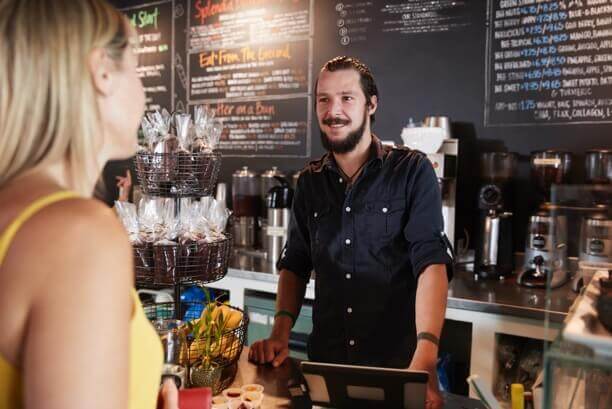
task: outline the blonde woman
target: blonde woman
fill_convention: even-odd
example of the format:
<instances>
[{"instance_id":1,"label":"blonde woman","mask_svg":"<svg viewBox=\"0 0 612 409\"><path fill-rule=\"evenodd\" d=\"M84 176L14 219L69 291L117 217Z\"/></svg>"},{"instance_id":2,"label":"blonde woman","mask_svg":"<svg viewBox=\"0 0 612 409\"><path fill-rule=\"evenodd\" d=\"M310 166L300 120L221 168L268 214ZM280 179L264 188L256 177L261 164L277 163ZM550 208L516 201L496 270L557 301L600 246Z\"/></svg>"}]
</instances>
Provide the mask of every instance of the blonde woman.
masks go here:
<instances>
[{"instance_id":1,"label":"blonde woman","mask_svg":"<svg viewBox=\"0 0 612 409\"><path fill-rule=\"evenodd\" d=\"M71 409L126 408L151 409L155 407L162 363L161 345L154 330L147 321L133 289L130 247L126 235L112 211L89 197L106 160L130 157L134 151L138 124L144 109L144 92L136 71L137 62L131 46L134 34L125 18L103 0L0 0L0 409L20 408ZM165 408L176 408L176 390L167 385Z\"/></svg>"}]
</instances>

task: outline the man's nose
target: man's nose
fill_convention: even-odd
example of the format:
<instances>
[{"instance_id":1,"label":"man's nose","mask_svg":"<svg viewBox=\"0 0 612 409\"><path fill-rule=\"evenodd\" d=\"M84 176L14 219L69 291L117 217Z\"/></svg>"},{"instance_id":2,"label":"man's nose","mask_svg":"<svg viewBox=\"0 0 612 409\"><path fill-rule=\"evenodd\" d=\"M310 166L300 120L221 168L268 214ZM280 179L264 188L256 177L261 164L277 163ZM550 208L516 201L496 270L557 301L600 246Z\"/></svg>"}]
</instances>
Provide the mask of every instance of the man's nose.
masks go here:
<instances>
[{"instance_id":1,"label":"man's nose","mask_svg":"<svg viewBox=\"0 0 612 409\"><path fill-rule=\"evenodd\" d=\"M328 116L333 117L340 116L342 112L342 107L341 100L337 98L332 98L334 99L331 99L329 104L328 107Z\"/></svg>"}]
</instances>

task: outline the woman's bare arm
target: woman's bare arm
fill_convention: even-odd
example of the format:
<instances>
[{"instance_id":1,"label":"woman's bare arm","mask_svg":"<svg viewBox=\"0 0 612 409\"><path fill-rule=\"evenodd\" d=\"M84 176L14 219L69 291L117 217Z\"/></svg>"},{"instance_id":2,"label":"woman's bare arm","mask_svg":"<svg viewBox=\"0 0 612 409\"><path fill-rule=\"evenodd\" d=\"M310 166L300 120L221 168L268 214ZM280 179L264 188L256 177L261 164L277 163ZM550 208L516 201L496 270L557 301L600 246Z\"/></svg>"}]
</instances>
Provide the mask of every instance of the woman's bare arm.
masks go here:
<instances>
[{"instance_id":1,"label":"woman's bare arm","mask_svg":"<svg viewBox=\"0 0 612 409\"><path fill-rule=\"evenodd\" d=\"M30 237L33 259L26 261L30 268L36 270L39 281L34 287L24 339L23 361L24 399L26 408L65 409L82 408L94 409L127 407L128 397L129 327L133 306L130 296L133 274L130 247L122 227L110 210L98 203L88 200L71 200L53 205L41 211L45 215L36 216L38 227L36 237Z\"/></svg>"}]
</instances>

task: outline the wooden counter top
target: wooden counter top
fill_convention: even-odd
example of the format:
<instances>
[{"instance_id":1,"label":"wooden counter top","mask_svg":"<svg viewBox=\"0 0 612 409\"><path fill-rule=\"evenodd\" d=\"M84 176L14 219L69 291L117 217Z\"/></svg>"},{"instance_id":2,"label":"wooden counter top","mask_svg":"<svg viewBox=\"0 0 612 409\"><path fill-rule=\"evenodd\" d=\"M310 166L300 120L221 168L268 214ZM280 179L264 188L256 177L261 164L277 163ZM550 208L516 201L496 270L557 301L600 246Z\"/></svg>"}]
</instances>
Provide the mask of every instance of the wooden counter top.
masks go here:
<instances>
[{"instance_id":1,"label":"wooden counter top","mask_svg":"<svg viewBox=\"0 0 612 409\"><path fill-rule=\"evenodd\" d=\"M264 399L260 409L285 408L291 408L290 394L288 388L288 382L293 379L299 379L300 374L299 363L293 359L287 359L279 368L274 368L270 365L256 365L248 361L248 352L249 348L245 347L242 352L238 365L238 371L235 380L230 387L240 387L247 384L256 383L264 386Z\"/></svg>"},{"instance_id":2,"label":"wooden counter top","mask_svg":"<svg viewBox=\"0 0 612 409\"><path fill-rule=\"evenodd\" d=\"M240 387L247 384L254 383L261 384L264 388L264 398L260 409L287 408L292 408L288 385L302 379L299 365L299 361L291 358L287 359L280 367L274 368L270 365L256 365L248 361L248 347L244 347L238 363L238 371L235 380L230 387ZM451 409L484 409L484 406L479 401L458 395L444 394L445 404L444 408Z\"/></svg>"}]
</instances>

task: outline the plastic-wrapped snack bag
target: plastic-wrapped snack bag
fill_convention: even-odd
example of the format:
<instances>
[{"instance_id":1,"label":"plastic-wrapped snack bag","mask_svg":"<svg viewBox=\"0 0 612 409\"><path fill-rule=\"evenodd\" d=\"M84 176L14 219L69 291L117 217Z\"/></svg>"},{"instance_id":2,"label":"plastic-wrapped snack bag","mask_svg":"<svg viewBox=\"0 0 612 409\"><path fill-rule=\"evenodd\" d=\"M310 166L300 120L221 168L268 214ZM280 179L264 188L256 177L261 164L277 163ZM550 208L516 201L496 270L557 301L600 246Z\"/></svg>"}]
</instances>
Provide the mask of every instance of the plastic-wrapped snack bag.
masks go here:
<instances>
[{"instance_id":1,"label":"plastic-wrapped snack bag","mask_svg":"<svg viewBox=\"0 0 612 409\"><path fill-rule=\"evenodd\" d=\"M153 149L155 155L152 160L149 178L157 184L161 194L172 194L172 182L174 181L177 168L177 159L174 153L178 150L179 144L177 137L170 133L172 117L165 108L161 113L157 111L147 114L147 118L155 130L159 138Z\"/></svg>"},{"instance_id":2,"label":"plastic-wrapped snack bag","mask_svg":"<svg viewBox=\"0 0 612 409\"><path fill-rule=\"evenodd\" d=\"M159 240L153 246L154 268L154 280L156 283L169 284L174 284L180 280L180 276L178 273L179 244L174 241L166 240Z\"/></svg>"},{"instance_id":3,"label":"plastic-wrapped snack bag","mask_svg":"<svg viewBox=\"0 0 612 409\"><path fill-rule=\"evenodd\" d=\"M194 125L196 137L194 141L194 152L210 153L213 151L210 147L208 134L210 130L210 125L215 116L214 112L205 106L196 106L194 112Z\"/></svg>"},{"instance_id":4,"label":"plastic-wrapped snack bag","mask_svg":"<svg viewBox=\"0 0 612 409\"><path fill-rule=\"evenodd\" d=\"M207 146L211 152L217 148L223 129L223 124L221 119L217 118L211 121L209 125L209 129L207 135Z\"/></svg>"},{"instance_id":5,"label":"plastic-wrapped snack bag","mask_svg":"<svg viewBox=\"0 0 612 409\"><path fill-rule=\"evenodd\" d=\"M153 125L147 118L148 117L143 117L141 123L141 129L143 133L145 144L145 150L152 153L156 145L160 138L160 137L156 129Z\"/></svg>"},{"instance_id":6,"label":"plastic-wrapped snack bag","mask_svg":"<svg viewBox=\"0 0 612 409\"><path fill-rule=\"evenodd\" d=\"M121 201L115 201L115 210L119 218L127 232L131 243L138 241L140 241L139 234L139 227L137 211L136 207L133 203Z\"/></svg>"},{"instance_id":7,"label":"plastic-wrapped snack bag","mask_svg":"<svg viewBox=\"0 0 612 409\"><path fill-rule=\"evenodd\" d=\"M191 147L190 133L191 121L191 117L189 114L185 114L181 113L175 115L174 119L176 126L178 142L178 147L179 151L184 152L189 152Z\"/></svg>"}]
</instances>

